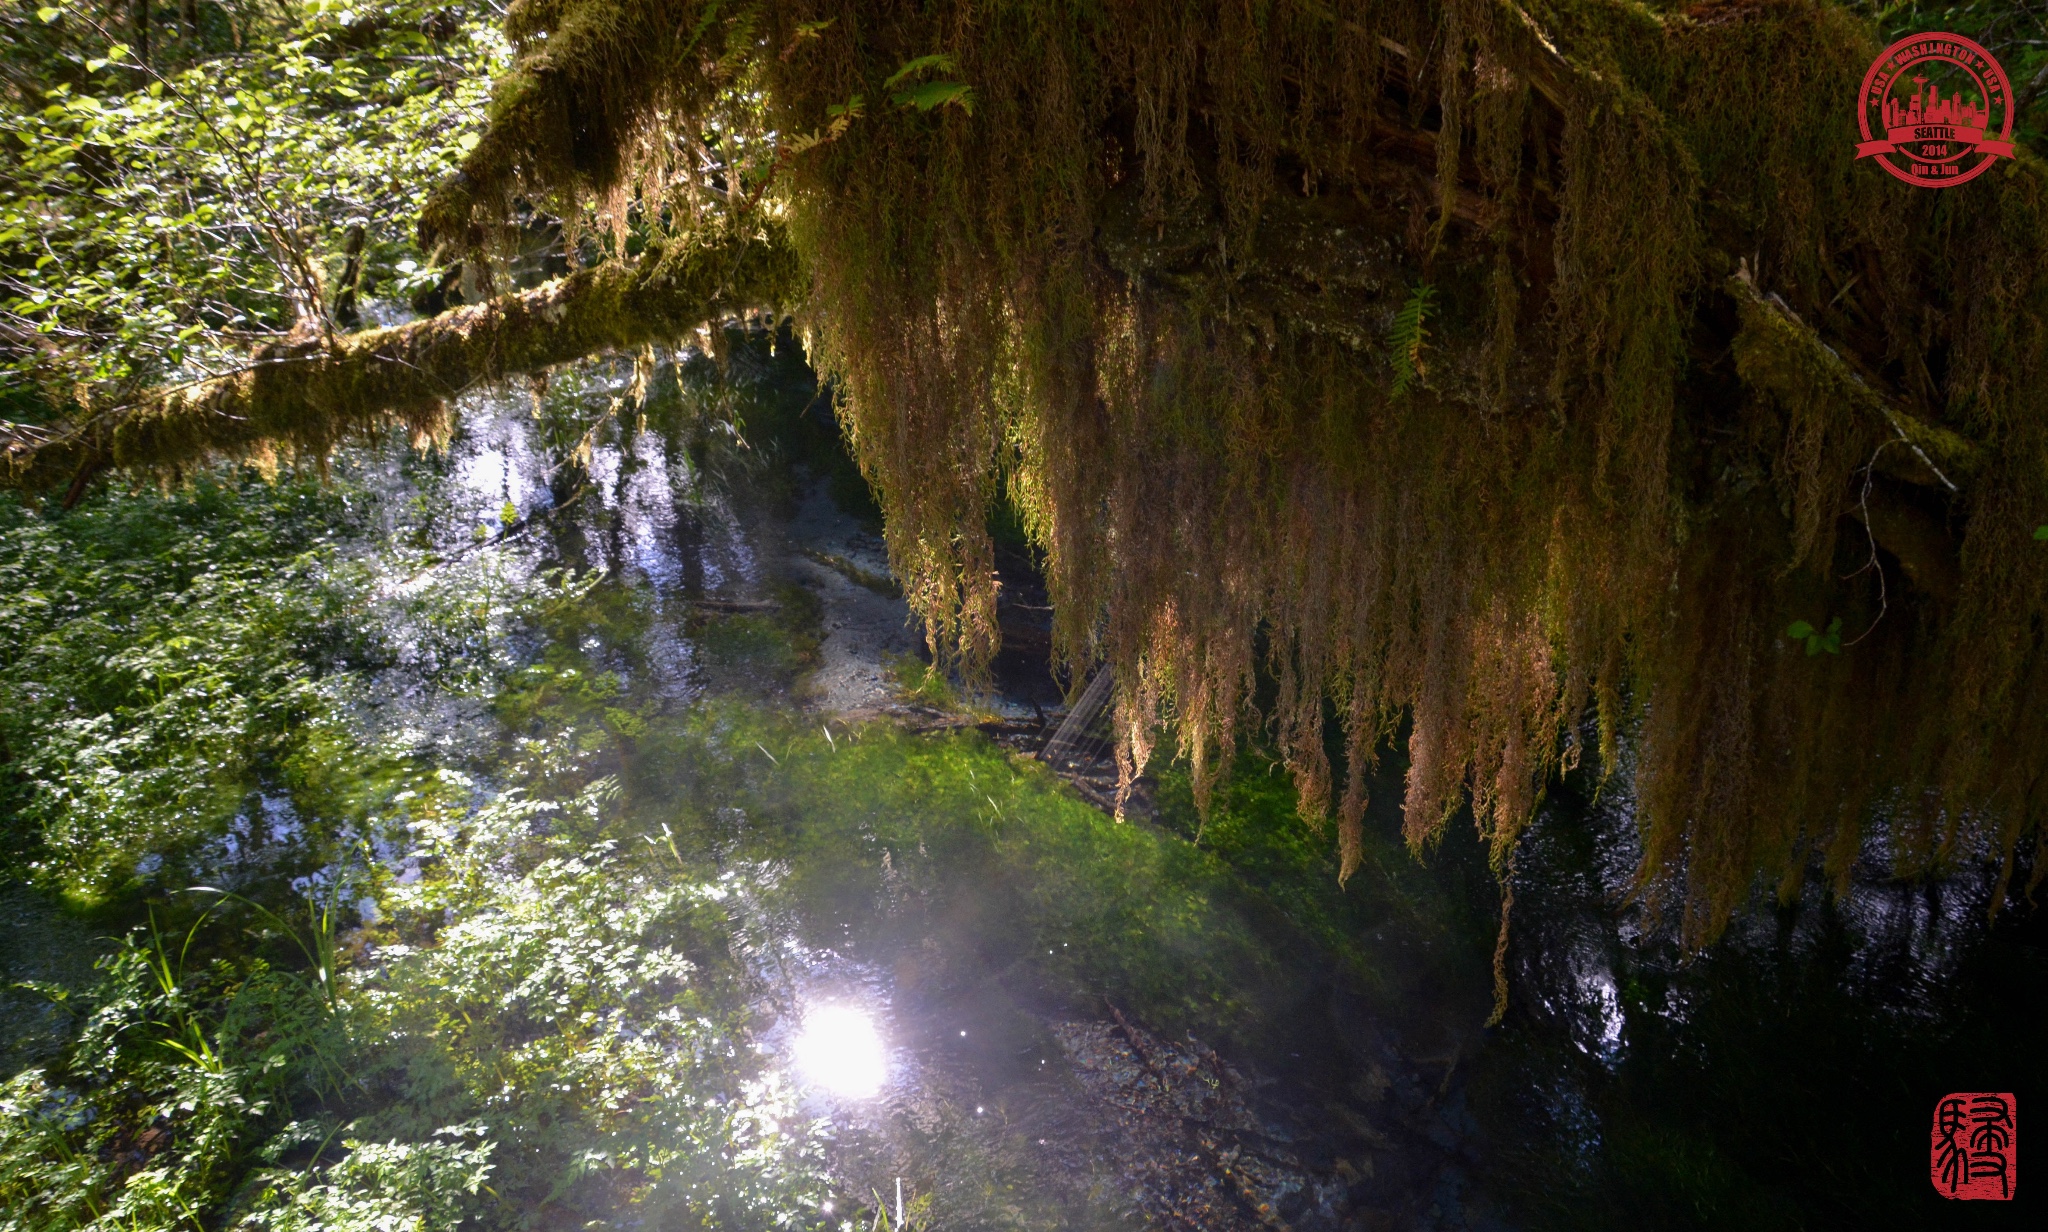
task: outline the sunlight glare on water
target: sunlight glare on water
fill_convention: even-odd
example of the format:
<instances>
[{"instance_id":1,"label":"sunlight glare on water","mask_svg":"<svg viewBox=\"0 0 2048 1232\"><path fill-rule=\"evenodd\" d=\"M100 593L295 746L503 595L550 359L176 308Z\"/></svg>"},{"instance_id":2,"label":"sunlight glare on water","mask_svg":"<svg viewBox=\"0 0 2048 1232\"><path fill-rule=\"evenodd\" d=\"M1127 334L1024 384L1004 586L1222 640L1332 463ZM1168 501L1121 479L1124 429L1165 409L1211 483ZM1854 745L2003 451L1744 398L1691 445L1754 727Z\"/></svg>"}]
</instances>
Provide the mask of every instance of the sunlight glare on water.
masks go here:
<instances>
[{"instance_id":1,"label":"sunlight glare on water","mask_svg":"<svg viewBox=\"0 0 2048 1232\"><path fill-rule=\"evenodd\" d=\"M805 1080L840 1096L850 1098L870 1098L879 1092L887 1076L883 1042L869 1014L849 1006L818 1007L805 1015L803 1027L793 1046L798 1070Z\"/></svg>"}]
</instances>

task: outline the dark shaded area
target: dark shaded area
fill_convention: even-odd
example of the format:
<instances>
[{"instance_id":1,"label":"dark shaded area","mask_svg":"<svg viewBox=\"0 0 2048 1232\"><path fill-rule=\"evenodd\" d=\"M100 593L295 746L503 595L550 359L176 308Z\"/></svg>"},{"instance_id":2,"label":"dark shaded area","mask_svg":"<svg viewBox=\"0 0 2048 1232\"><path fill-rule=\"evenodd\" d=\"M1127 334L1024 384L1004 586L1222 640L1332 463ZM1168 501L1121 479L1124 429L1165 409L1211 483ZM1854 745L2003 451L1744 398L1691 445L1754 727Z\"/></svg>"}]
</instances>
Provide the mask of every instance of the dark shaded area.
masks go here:
<instances>
[{"instance_id":1,"label":"dark shaded area","mask_svg":"<svg viewBox=\"0 0 2048 1232\"><path fill-rule=\"evenodd\" d=\"M2038 1038L2048 1007L2048 919L2023 907L1986 926L1987 879L1970 875L1917 884L1885 880L1871 856L1844 900L1813 892L1792 908L1756 907L1717 947L1689 961L1640 909L1623 906L1631 823L1625 802L1559 789L1523 842L1516 880L1513 1008L1474 1077L1474 1105L1487 1129L1495 1185L1515 1194L1532 1226L1563 1228L2037 1228L2043 1217L2038 1185L2021 1184L2012 1203L1950 1203L1930 1185L1928 1129L1937 1099L1950 1091L2015 1091L2023 1108L2048 1089Z\"/></svg>"}]
</instances>

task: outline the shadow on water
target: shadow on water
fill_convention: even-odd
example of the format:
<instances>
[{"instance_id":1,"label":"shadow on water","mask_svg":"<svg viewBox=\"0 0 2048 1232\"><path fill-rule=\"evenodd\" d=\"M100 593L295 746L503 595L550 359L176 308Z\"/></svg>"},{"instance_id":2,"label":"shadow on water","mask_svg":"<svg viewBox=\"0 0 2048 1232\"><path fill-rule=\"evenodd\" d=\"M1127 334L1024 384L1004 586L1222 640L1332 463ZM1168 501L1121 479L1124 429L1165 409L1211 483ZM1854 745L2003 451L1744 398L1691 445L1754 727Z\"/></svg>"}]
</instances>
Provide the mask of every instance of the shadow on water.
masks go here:
<instances>
[{"instance_id":1,"label":"shadow on water","mask_svg":"<svg viewBox=\"0 0 2048 1232\"><path fill-rule=\"evenodd\" d=\"M1965 878L1916 888L1864 875L1846 900L1751 914L1713 952L1688 960L1626 897L1633 856L1626 797L1556 790L1518 857L1508 1021L1486 1032L1497 894L1466 824L1421 862L1400 844L1398 757L1374 790L1363 869L1339 888L1334 835L1302 824L1283 773L1248 753L1204 821L1181 769L1154 774L1130 823L1119 824L1026 754L1061 717L1043 589L1012 535L1003 541L1005 653L995 695L966 704L925 670L866 495L794 338L730 334L731 380L697 354L576 366L539 387L466 396L457 438L435 455L394 448L354 460L373 513L349 567L365 570L385 657L348 700L369 744L463 771L487 795L516 749L547 744L579 721L604 740L558 756L623 784L619 833L719 888L733 957L751 973L753 1045L804 1085L807 1112L823 1120L838 1217L903 1207L907 1224L935 1228L1409 1229L1918 1227L1948 1211L1924 1182L1925 1124L1935 1096L1956 1088L2033 1091L2047 968L2037 912L1983 925L1984 886ZM88 930L21 889L0 892L0 1016L10 1072L61 1046L66 1013L21 983L81 987L94 952ZM237 885L305 872L270 855L298 841L290 805L265 797L174 877ZM401 833L364 833L393 878L418 876ZM506 595L542 588L538 621L496 620ZM513 682L494 695L466 675L481 661Z\"/></svg>"},{"instance_id":2,"label":"shadow on water","mask_svg":"<svg viewBox=\"0 0 2048 1232\"><path fill-rule=\"evenodd\" d=\"M34 890L22 885L0 885L0 1077L10 1076L27 1066L43 1062L62 1050L76 1026L72 992L90 985L95 957L103 948L93 928Z\"/></svg>"},{"instance_id":3,"label":"shadow on water","mask_svg":"<svg viewBox=\"0 0 2048 1232\"><path fill-rule=\"evenodd\" d=\"M2039 1227L2039 1194L2021 1185L2012 1203L1950 1203L1928 1182L1929 1127L1937 1100L1948 1091L2014 1091L2023 1105L2044 1088L2040 1025L2048 1011L2048 920L2023 906L1987 923L1991 884L1983 869L1920 884L1889 878L1882 842L1869 846L1845 897L1811 883L1797 905L1774 909L1764 896L1710 952L1688 957L1643 906L1629 902L1634 826L1625 792L1600 797L1560 790L1523 841L1516 880L1513 1011L1474 1081L1475 1107L1488 1125L1494 1185L1513 1194L1530 1224L1549 1227L1810 1228Z\"/></svg>"}]
</instances>

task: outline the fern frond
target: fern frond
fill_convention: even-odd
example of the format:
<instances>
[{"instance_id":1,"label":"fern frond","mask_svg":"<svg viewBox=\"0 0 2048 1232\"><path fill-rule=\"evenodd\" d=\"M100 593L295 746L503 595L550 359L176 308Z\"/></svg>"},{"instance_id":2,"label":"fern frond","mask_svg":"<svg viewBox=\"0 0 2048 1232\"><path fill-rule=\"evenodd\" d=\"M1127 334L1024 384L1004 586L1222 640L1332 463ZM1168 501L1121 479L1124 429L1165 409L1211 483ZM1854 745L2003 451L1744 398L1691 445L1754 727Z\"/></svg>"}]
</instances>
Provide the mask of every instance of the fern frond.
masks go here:
<instances>
[{"instance_id":1,"label":"fern frond","mask_svg":"<svg viewBox=\"0 0 2048 1232\"><path fill-rule=\"evenodd\" d=\"M1418 384L1427 376L1420 354L1428 341L1427 318L1436 293L1432 284L1418 283L1412 289L1408 299L1394 319L1390 336L1394 377L1392 392L1396 397L1406 393L1412 384Z\"/></svg>"}]
</instances>

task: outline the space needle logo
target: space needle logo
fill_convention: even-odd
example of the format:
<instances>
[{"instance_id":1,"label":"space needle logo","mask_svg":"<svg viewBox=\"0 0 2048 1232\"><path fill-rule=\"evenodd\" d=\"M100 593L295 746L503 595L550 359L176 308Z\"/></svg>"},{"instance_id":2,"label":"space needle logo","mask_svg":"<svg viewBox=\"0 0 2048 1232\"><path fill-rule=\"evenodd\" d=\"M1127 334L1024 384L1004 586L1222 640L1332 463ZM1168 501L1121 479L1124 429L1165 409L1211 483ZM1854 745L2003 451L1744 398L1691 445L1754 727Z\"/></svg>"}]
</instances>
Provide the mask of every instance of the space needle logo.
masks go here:
<instances>
[{"instance_id":1,"label":"space needle logo","mask_svg":"<svg viewBox=\"0 0 2048 1232\"><path fill-rule=\"evenodd\" d=\"M1858 116L1863 139L1857 148L1857 159L1874 158L1886 171L1906 183L1929 188L1953 187L1975 178L2001 157L2012 158L2010 86L2003 68L1984 48L1968 38L1939 32L1913 35L1888 47L1868 69L1859 98Z\"/></svg>"}]
</instances>

